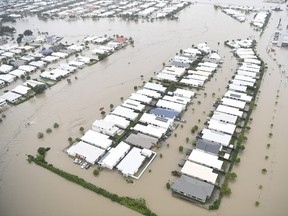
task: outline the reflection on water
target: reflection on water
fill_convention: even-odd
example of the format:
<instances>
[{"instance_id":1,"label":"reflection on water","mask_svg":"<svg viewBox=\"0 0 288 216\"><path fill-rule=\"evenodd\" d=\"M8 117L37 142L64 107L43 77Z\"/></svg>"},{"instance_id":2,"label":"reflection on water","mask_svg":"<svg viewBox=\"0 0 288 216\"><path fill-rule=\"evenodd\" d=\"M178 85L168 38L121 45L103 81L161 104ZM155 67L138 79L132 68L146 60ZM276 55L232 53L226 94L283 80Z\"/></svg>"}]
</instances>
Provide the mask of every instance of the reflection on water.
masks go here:
<instances>
[{"instance_id":1,"label":"reflection on water","mask_svg":"<svg viewBox=\"0 0 288 216\"><path fill-rule=\"evenodd\" d=\"M279 19L280 13L273 13L271 22L260 39L259 33L254 31L247 22L242 24L219 11L214 10L211 4L195 4L181 12L178 21L139 22L139 23L105 19L97 21L90 20L70 22L59 20L46 22L40 21L35 17L24 19L14 25L19 33L27 29L45 31L65 37L64 41L74 42L88 35L121 34L133 37L136 47L128 47L114 54L104 61L77 73L78 80L73 79L70 86L64 80L48 90L44 94L6 111L6 118L0 125L0 215L94 215L129 215L135 215L135 212L111 202L64 180L55 175L25 161L27 154L34 154L39 146L51 146L47 159L59 167L83 177L93 183L119 194L145 198L149 208L160 215L191 215L192 211L196 215L228 215L232 212L239 215L269 215L274 214L283 215L284 209L285 191L281 189L288 180L287 174L282 172L287 161L284 155L287 146L284 141L285 126L287 117L287 79L280 74L277 64L265 51L269 40ZM110 104L120 104L120 97L127 98L133 90L134 85L142 85L141 74L148 81L155 71L160 70L163 62L168 62L179 50L201 42L207 42L212 49L218 50L220 55L225 57L223 67L206 86L207 99L200 95L197 99L202 101L201 106L195 104L183 115L187 122L182 129L177 129L177 138L173 136L168 139L169 147L164 146L159 150L163 155L163 159L157 158L151 165L152 173L146 173L133 184L127 184L123 177L118 173L105 170L97 178L93 177L92 170L81 170L63 151L68 144L67 137L80 137L79 127L83 126L87 130L95 119L101 119L99 108L103 106L107 112ZM232 196L224 199L219 211L209 212L182 200L174 198L165 187L166 182L175 180L169 172L178 169L177 164L183 157L178 151L178 145L185 145L185 137L190 136L190 129L201 118L202 126L215 98L224 94L226 85L237 65L229 49L223 47L223 42L229 39L246 38L252 35L258 40L258 53L269 64L257 103L245 152L241 156L241 165L235 169L239 179L232 186ZM43 140L37 139L37 133L52 127L55 121L61 126L50 134L46 134ZM276 54L281 59L287 59L287 49ZM240 1L255 5L262 6L262 1ZM268 169L267 175L263 176L260 171L264 166ZM259 198L261 205L257 208L253 205ZM273 129L273 138L269 140L267 135ZM272 146L269 152L265 146L270 141ZM278 106L274 104L279 89ZM263 189L259 191L257 184L263 184ZM204 0L200 3L217 2ZM24 126L27 122L31 123L28 128ZM216 97L212 98L212 92L216 92ZM274 128L269 127L273 120ZM270 159L265 161L266 153ZM249 191L248 198L245 191ZM271 3L264 6L270 7Z\"/></svg>"}]
</instances>

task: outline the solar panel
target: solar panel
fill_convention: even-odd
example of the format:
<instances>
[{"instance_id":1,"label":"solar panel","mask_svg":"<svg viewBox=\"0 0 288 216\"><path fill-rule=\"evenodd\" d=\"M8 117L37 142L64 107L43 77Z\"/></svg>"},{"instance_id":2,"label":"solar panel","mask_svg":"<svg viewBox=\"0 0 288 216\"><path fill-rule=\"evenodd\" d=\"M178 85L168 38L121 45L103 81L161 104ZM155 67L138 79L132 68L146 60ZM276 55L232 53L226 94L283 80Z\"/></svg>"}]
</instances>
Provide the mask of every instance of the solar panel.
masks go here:
<instances>
[{"instance_id":1,"label":"solar panel","mask_svg":"<svg viewBox=\"0 0 288 216\"><path fill-rule=\"evenodd\" d=\"M166 122L164 123L168 122L168 119L160 117L156 117L155 119L159 121Z\"/></svg>"},{"instance_id":2,"label":"solar panel","mask_svg":"<svg viewBox=\"0 0 288 216\"><path fill-rule=\"evenodd\" d=\"M137 105L127 102L126 104L132 106L137 107Z\"/></svg>"},{"instance_id":3,"label":"solar panel","mask_svg":"<svg viewBox=\"0 0 288 216\"><path fill-rule=\"evenodd\" d=\"M241 98L241 95L231 93L230 96L233 97L237 98Z\"/></svg>"}]
</instances>

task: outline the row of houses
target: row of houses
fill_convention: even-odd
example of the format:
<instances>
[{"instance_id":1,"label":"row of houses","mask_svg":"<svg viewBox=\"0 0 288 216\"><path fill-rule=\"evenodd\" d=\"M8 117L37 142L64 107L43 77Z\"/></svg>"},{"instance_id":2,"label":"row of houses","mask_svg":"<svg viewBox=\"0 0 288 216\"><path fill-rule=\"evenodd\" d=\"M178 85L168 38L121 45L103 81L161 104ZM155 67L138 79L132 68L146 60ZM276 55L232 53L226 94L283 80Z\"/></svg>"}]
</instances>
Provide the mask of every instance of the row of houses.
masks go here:
<instances>
[{"instance_id":1,"label":"row of houses","mask_svg":"<svg viewBox=\"0 0 288 216\"><path fill-rule=\"evenodd\" d=\"M220 100L216 102L217 107L210 117L208 118L207 127L200 132L196 141L196 147L190 154L181 171L181 176L172 186L172 192L183 197L197 201L203 204L211 197L215 187L219 187L219 176L221 172L224 172L223 167L223 162L229 159L234 147L234 143L231 143L232 138L237 132L237 128L241 130L241 121L247 121L245 113L246 113L252 100L252 96L247 93L254 90L257 79L259 79L260 67L261 62L256 58L252 58L258 61L253 63L239 57L243 63L236 72L235 78L233 77L228 86L228 90ZM242 83L237 83L233 81L241 81L245 79L247 83L252 83L249 85L245 85ZM240 75L241 77L237 76L242 70L249 73ZM238 55L239 49L234 52ZM250 80L252 76L256 80ZM221 151L225 154L220 154ZM242 50L243 52L243 48L238 48Z\"/></svg>"},{"instance_id":2,"label":"row of houses","mask_svg":"<svg viewBox=\"0 0 288 216\"><path fill-rule=\"evenodd\" d=\"M160 84L148 82L142 88L130 95L130 97L123 101L121 105L115 107L102 119L93 121L92 128L86 133L95 133L104 135L109 141L105 147L98 145L94 142L93 147L89 146L90 149L95 147L94 159L87 162L92 164L97 164L105 168L112 169L116 167L124 176L129 176L134 177L148 157L152 161L156 154L150 150L170 131L175 129L174 121L191 101L194 95L192 91L181 89L177 89L167 95L167 88ZM67 153L72 156L79 156L83 158L87 161L88 156L86 153L81 150L83 146L92 144L81 138L81 142L74 145L67 150ZM115 137L123 135L123 139L117 144L112 141ZM105 151L100 151L96 156L96 148L100 148Z\"/></svg>"},{"instance_id":3,"label":"row of houses","mask_svg":"<svg viewBox=\"0 0 288 216\"><path fill-rule=\"evenodd\" d=\"M264 25L268 17L268 15L271 13L268 11L261 11L257 13L254 18L251 22L251 26L252 25L259 28L259 29L263 28Z\"/></svg>"},{"instance_id":4,"label":"row of houses","mask_svg":"<svg viewBox=\"0 0 288 216\"><path fill-rule=\"evenodd\" d=\"M47 17L65 19L74 19L90 17L103 17L134 16L146 18L149 17L157 18L161 18L165 17L170 14L175 13L179 10L190 4L183 1L171 1L167 2L159 1L152 1L148 2L144 1L118 1L120 2L111 1L91 0L88 2L81 1L70 3L72 4L59 7L55 8L42 12L42 16Z\"/></svg>"}]
</instances>

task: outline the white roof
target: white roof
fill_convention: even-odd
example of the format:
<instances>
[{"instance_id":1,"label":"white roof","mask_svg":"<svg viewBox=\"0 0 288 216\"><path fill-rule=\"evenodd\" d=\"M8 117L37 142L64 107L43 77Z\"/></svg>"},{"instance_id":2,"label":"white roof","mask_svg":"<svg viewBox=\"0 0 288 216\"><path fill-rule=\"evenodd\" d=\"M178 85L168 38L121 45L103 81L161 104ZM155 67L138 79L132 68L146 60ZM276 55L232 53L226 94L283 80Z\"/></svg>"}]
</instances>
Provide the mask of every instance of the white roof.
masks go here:
<instances>
[{"instance_id":1,"label":"white roof","mask_svg":"<svg viewBox=\"0 0 288 216\"><path fill-rule=\"evenodd\" d=\"M240 109L244 109L246 105L246 102L245 101L241 101L237 100L224 97L223 96L222 101L221 99L223 105L226 105L231 107L235 107Z\"/></svg>"},{"instance_id":2,"label":"white roof","mask_svg":"<svg viewBox=\"0 0 288 216\"><path fill-rule=\"evenodd\" d=\"M239 70L249 71L250 72L259 73L260 71L260 66L255 65L258 67L256 68L257 67L253 67L253 65L243 65L239 67Z\"/></svg>"},{"instance_id":3,"label":"white roof","mask_svg":"<svg viewBox=\"0 0 288 216\"><path fill-rule=\"evenodd\" d=\"M130 123L131 122L122 117L116 115L108 114L110 115L106 115L104 119L106 121L111 122L117 126L118 127L125 129L129 126Z\"/></svg>"},{"instance_id":4,"label":"white roof","mask_svg":"<svg viewBox=\"0 0 288 216\"><path fill-rule=\"evenodd\" d=\"M206 76L199 75L193 74L192 75L188 75L187 78L190 79L199 80L204 82L209 78Z\"/></svg>"},{"instance_id":5,"label":"white roof","mask_svg":"<svg viewBox=\"0 0 288 216\"><path fill-rule=\"evenodd\" d=\"M68 57L68 54L66 53L58 52L54 52L50 55L55 56L60 58L64 58Z\"/></svg>"},{"instance_id":6,"label":"white roof","mask_svg":"<svg viewBox=\"0 0 288 216\"><path fill-rule=\"evenodd\" d=\"M5 73L6 73L10 72L13 68L13 66L4 64L3 63L0 67L0 72Z\"/></svg>"},{"instance_id":7,"label":"white roof","mask_svg":"<svg viewBox=\"0 0 288 216\"><path fill-rule=\"evenodd\" d=\"M176 75L164 73L161 72L157 74L156 77L157 80L166 80L170 81L177 82L177 78Z\"/></svg>"},{"instance_id":8,"label":"white roof","mask_svg":"<svg viewBox=\"0 0 288 216\"><path fill-rule=\"evenodd\" d=\"M71 74L71 72L66 70L58 69L59 68L55 69L54 69L49 72L49 73L61 75L61 76L65 77Z\"/></svg>"},{"instance_id":9,"label":"white roof","mask_svg":"<svg viewBox=\"0 0 288 216\"><path fill-rule=\"evenodd\" d=\"M152 114L146 113L144 113L141 117L139 121L145 123L160 127L165 129L168 130L171 125L172 125L173 121L174 120L162 117L158 117Z\"/></svg>"},{"instance_id":10,"label":"white roof","mask_svg":"<svg viewBox=\"0 0 288 216\"><path fill-rule=\"evenodd\" d=\"M189 161L194 162L205 165L212 168L217 168L215 169L221 170L223 163L224 162L220 160L219 161L218 156L207 153L197 149L194 149L191 153L189 157L188 158Z\"/></svg>"},{"instance_id":11,"label":"white roof","mask_svg":"<svg viewBox=\"0 0 288 216\"><path fill-rule=\"evenodd\" d=\"M33 66L29 65L22 65L18 67L18 69L23 70L27 72L31 72L36 70L37 68Z\"/></svg>"},{"instance_id":12,"label":"white roof","mask_svg":"<svg viewBox=\"0 0 288 216\"><path fill-rule=\"evenodd\" d=\"M141 94L136 93L132 93L129 98L130 99L142 102L148 104L150 104L152 102L152 98L146 96Z\"/></svg>"},{"instance_id":13,"label":"white roof","mask_svg":"<svg viewBox=\"0 0 288 216\"><path fill-rule=\"evenodd\" d=\"M197 49L193 48L188 48L184 50L183 51L184 54L189 54L191 56L196 56L198 53L200 56L201 52Z\"/></svg>"},{"instance_id":14,"label":"white roof","mask_svg":"<svg viewBox=\"0 0 288 216\"><path fill-rule=\"evenodd\" d=\"M224 146L228 146L230 141L232 137L233 136L224 133L208 129L204 128L202 131L202 138L210 141L218 143Z\"/></svg>"},{"instance_id":15,"label":"white roof","mask_svg":"<svg viewBox=\"0 0 288 216\"><path fill-rule=\"evenodd\" d=\"M105 134L110 136L114 136L119 130L119 128L115 126L115 124L109 121L107 121L103 119L99 120L95 120L92 125L92 130L97 132Z\"/></svg>"},{"instance_id":16,"label":"white roof","mask_svg":"<svg viewBox=\"0 0 288 216\"><path fill-rule=\"evenodd\" d=\"M69 49L79 51L84 50L84 46L76 45L72 45L66 48Z\"/></svg>"},{"instance_id":17,"label":"white roof","mask_svg":"<svg viewBox=\"0 0 288 216\"><path fill-rule=\"evenodd\" d=\"M237 75L245 76L257 79L256 76L257 78L257 74L256 73L247 71L241 70L238 69L237 71Z\"/></svg>"},{"instance_id":18,"label":"white roof","mask_svg":"<svg viewBox=\"0 0 288 216\"><path fill-rule=\"evenodd\" d=\"M1 96L2 99L6 100L11 103L15 103L16 102L20 99L21 95L19 94L14 93L10 91L7 92L2 95Z\"/></svg>"},{"instance_id":19,"label":"white roof","mask_svg":"<svg viewBox=\"0 0 288 216\"><path fill-rule=\"evenodd\" d=\"M141 132L141 133L150 135L157 138L161 138L166 132L167 131L163 128L151 125L145 125L137 124L133 127L135 128L130 128L136 131Z\"/></svg>"},{"instance_id":20,"label":"white roof","mask_svg":"<svg viewBox=\"0 0 288 216\"><path fill-rule=\"evenodd\" d=\"M227 89L241 92L246 92L247 90L247 86L243 86L234 84L229 84L229 88Z\"/></svg>"},{"instance_id":21,"label":"white roof","mask_svg":"<svg viewBox=\"0 0 288 216\"><path fill-rule=\"evenodd\" d=\"M204 84L204 83L203 81L191 79L184 78L179 82L181 83L192 86L196 87L201 86L205 85Z\"/></svg>"},{"instance_id":22,"label":"white roof","mask_svg":"<svg viewBox=\"0 0 288 216\"><path fill-rule=\"evenodd\" d=\"M47 85L45 83L37 81L30 79L32 80L28 80L24 83L23 84L23 85L28 87L29 84L31 86L34 87L38 85Z\"/></svg>"},{"instance_id":23,"label":"white roof","mask_svg":"<svg viewBox=\"0 0 288 216\"><path fill-rule=\"evenodd\" d=\"M177 77L182 76L185 72L185 68L181 68L173 66L167 66L160 72L165 73L177 76Z\"/></svg>"},{"instance_id":24,"label":"white roof","mask_svg":"<svg viewBox=\"0 0 288 216\"><path fill-rule=\"evenodd\" d=\"M26 95L31 89L31 88L21 85L19 85L17 86L11 90L12 92L22 95Z\"/></svg>"},{"instance_id":25,"label":"white roof","mask_svg":"<svg viewBox=\"0 0 288 216\"><path fill-rule=\"evenodd\" d=\"M58 78L61 78L61 75L60 74L56 74L46 71L42 72L40 75L40 77L50 79L56 81L57 81Z\"/></svg>"},{"instance_id":26,"label":"white roof","mask_svg":"<svg viewBox=\"0 0 288 216\"><path fill-rule=\"evenodd\" d=\"M10 74L0 74L0 80L7 81L5 82L12 83L16 78L17 77Z\"/></svg>"},{"instance_id":27,"label":"white roof","mask_svg":"<svg viewBox=\"0 0 288 216\"><path fill-rule=\"evenodd\" d=\"M236 116L224 113L215 111L213 114L213 117L212 115L211 119L215 119L216 120L225 122L233 124L237 123L236 122L238 117Z\"/></svg>"},{"instance_id":28,"label":"white roof","mask_svg":"<svg viewBox=\"0 0 288 216\"><path fill-rule=\"evenodd\" d=\"M165 92L167 88L160 84L153 83L149 82L147 82L146 84L145 82L144 88L147 89L154 90L158 92L162 92L161 93Z\"/></svg>"},{"instance_id":29,"label":"white roof","mask_svg":"<svg viewBox=\"0 0 288 216\"><path fill-rule=\"evenodd\" d=\"M173 93L178 96L191 99L193 96L194 98L195 93L192 91L183 89L177 88Z\"/></svg>"},{"instance_id":30,"label":"white roof","mask_svg":"<svg viewBox=\"0 0 288 216\"><path fill-rule=\"evenodd\" d=\"M166 95L162 98L164 100L173 102L181 104L186 106L186 105L192 100L187 98L176 96L177 95L172 96Z\"/></svg>"},{"instance_id":31,"label":"white roof","mask_svg":"<svg viewBox=\"0 0 288 216\"><path fill-rule=\"evenodd\" d=\"M127 118L125 119L135 120L139 114L140 113L136 113L134 110L120 106L117 106L111 113L115 115L121 116Z\"/></svg>"},{"instance_id":32,"label":"white roof","mask_svg":"<svg viewBox=\"0 0 288 216\"><path fill-rule=\"evenodd\" d=\"M26 75L27 73L28 72L19 69L15 69L17 70L14 70L8 73L15 76L16 76L20 78L22 75Z\"/></svg>"},{"instance_id":33,"label":"white roof","mask_svg":"<svg viewBox=\"0 0 288 216\"><path fill-rule=\"evenodd\" d=\"M241 67L245 67L249 70L251 68L259 70L261 69L261 65L260 67L258 64L246 62L243 62Z\"/></svg>"},{"instance_id":34,"label":"white roof","mask_svg":"<svg viewBox=\"0 0 288 216\"><path fill-rule=\"evenodd\" d=\"M243 111L241 111L237 108L235 108L223 105L219 105L216 110L217 111L233 115L240 117L242 117L243 113Z\"/></svg>"},{"instance_id":35,"label":"white roof","mask_svg":"<svg viewBox=\"0 0 288 216\"><path fill-rule=\"evenodd\" d=\"M221 56L217 53L212 53L209 55L209 59L221 60Z\"/></svg>"},{"instance_id":36,"label":"white roof","mask_svg":"<svg viewBox=\"0 0 288 216\"><path fill-rule=\"evenodd\" d=\"M41 68L45 66L46 64L46 62L42 61L38 60L40 61L33 61L28 64L30 65Z\"/></svg>"},{"instance_id":37,"label":"white roof","mask_svg":"<svg viewBox=\"0 0 288 216\"><path fill-rule=\"evenodd\" d=\"M122 141L122 142L119 143L115 148L111 148L107 154L107 157L105 154L105 157L101 162L100 164L104 167L111 169L113 169L116 164L123 158L130 149L130 145L129 145Z\"/></svg>"},{"instance_id":38,"label":"white roof","mask_svg":"<svg viewBox=\"0 0 288 216\"><path fill-rule=\"evenodd\" d=\"M109 136L102 134L92 130L88 130L85 134L85 135L81 137L81 140L92 145L99 147L103 149L107 149L112 143L112 140L109 139Z\"/></svg>"},{"instance_id":39,"label":"white roof","mask_svg":"<svg viewBox=\"0 0 288 216\"><path fill-rule=\"evenodd\" d=\"M256 81L256 79L249 77L241 75L235 75L234 79L240 80L253 83L253 85Z\"/></svg>"},{"instance_id":40,"label":"white roof","mask_svg":"<svg viewBox=\"0 0 288 216\"><path fill-rule=\"evenodd\" d=\"M204 66L200 66L196 67L196 70L201 71L210 72L211 74L214 70L215 72L215 68Z\"/></svg>"},{"instance_id":41,"label":"white roof","mask_svg":"<svg viewBox=\"0 0 288 216\"><path fill-rule=\"evenodd\" d=\"M141 154L141 149L134 147L132 149L125 157L117 166L117 169L123 173L123 175L128 176L134 175L138 170L144 161L146 157Z\"/></svg>"},{"instance_id":42,"label":"white roof","mask_svg":"<svg viewBox=\"0 0 288 216\"><path fill-rule=\"evenodd\" d=\"M246 87L248 86L253 87L255 83L245 81L241 80L233 79L232 82L232 84L243 86L247 86Z\"/></svg>"},{"instance_id":43,"label":"white roof","mask_svg":"<svg viewBox=\"0 0 288 216\"><path fill-rule=\"evenodd\" d=\"M51 62L59 60L59 57L53 56L47 56L41 59L42 60L47 62Z\"/></svg>"},{"instance_id":44,"label":"white roof","mask_svg":"<svg viewBox=\"0 0 288 216\"><path fill-rule=\"evenodd\" d=\"M159 99L157 103L156 102L156 106L161 108L165 108L179 112L181 112L185 109L185 105L179 104L180 103L175 103L173 102L160 99Z\"/></svg>"},{"instance_id":45,"label":"white roof","mask_svg":"<svg viewBox=\"0 0 288 216\"><path fill-rule=\"evenodd\" d=\"M91 59L87 57L81 56L79 56L75 58L75 60L81 62L86 63L90 63Z\"/></svg>"},{"instance_id":46,"label":"white roof","mask_svg":"<svg viewBox=\"0 0 288 216\"><path fill-rule=\"evenodd\" d=\"M67 63L69 64L67 65L79 67L82 67L86 64L85 63L77 61L71 61Z\"/></svg>"},{"instance_id":47,"label":"white roof","mask_svg":"<svg viewBox=\"0 0 288 216\"><path fill-rule=\"evenodd\" d=\"M60 64L58 68L64 70L71 72L72 72L76 71L77 67L73 66L68 65L70 64L65 64L64 63Z\"/></svg>"},{"instance_id":48,"label":"white roof","mask_svg":"<svg viewBox=\"0 0 288 216\"><path fill-rule=\"evenodd\" d=\"M218 174L214 173L213 174L213 169L205 166L200 165L196 163L188 161L187 160L180 172L189 176L197 178L213 184L215 184L218 176Z\"/></svg>"},{"instance_id":49,"label":"white roof","mask_svg":"<svg viewBox=\"0 0 288 216\"><path fill-rule=\"evenodd\" d=\"M243 62L256 64L260 65L261 63L262 62L256 59L251 59L247 58L243 60L245 61Z\"/></svg>"},{"instance_id":50,"label":"white roof","mask_svg":"<svg viewBox=\"0 0 288 216\"><path fill-rule=\"evenodd\" d=\"M122 104L122 106L128 108L139 111L143 111L145 109L145 105L142 104L138 101L133 100L129 99L125 100Z\"/></svg>"},{"instance_id":51,"label":"white roof","mask_svg":"<svg viewBox=\"0 0 288 216\"><path fill-rule=\"evenodd\" d=\"M148 89L141 89L139 90L135 93L140 94L153 98L156 98L157 99L161 97L161 94L156 91Z\"/></svg>"},{"instance_id":52,"label":"white roof","mask_svg":"<svg viewBox=\"0 0 288 216\"><path fill-rule=\"evenodd\" d=\"M199 71L192 70L188 70L188 74L192 74L199 75L207 77L211 76L213 74L211 72Z\"/></svg>"},{"instance_id":53,"label":"white roof","mask_svg":"<svg viewBox=\"0 0 288 216\"><path fill-rule=\"evenodd\" d=\"M200 66L209 67L216 69L218 66L218 64L210 62L205 62L197 64Z\"/></svg>"},{"instance_id":54,"label":"white roof","mask_svg":"<svg viewBox=\"0 0 288 216\"><path fill-rule=\"evenodd\" d=\"M225 94L225 97L232 98L238 100L247 101L245 102L250 102L252 100L252 96L250 96L244 93L235 92L235 91L228 90Z\"/></svg>"},{"instance_id":55,"label":"white roof","mask_svg":"<svg viewBox=\"0 0 288 216\"><path fill-rule=\"evenodd\" d=\"M92 164L94 164L105 152L105 150L101 149L91 145L81 141L76 144L77 145L72 145L68 150L67 148L67 152L69 155L75 157L73 156L79 155L85 158L86 161Z\"/></svg>"},{"instance_id":56,"label":"white roof","mask_svg":"<svg viewBox=\"0 0 288 216\"><path fill-rule=\"evenodd\" d=\"M236 125L224 122L223 122L216 120L212 119L208 121L208 128L213 130L218 131L229 134L233 135L234 132L236 128Z\"/></svg>"}]
</instances>

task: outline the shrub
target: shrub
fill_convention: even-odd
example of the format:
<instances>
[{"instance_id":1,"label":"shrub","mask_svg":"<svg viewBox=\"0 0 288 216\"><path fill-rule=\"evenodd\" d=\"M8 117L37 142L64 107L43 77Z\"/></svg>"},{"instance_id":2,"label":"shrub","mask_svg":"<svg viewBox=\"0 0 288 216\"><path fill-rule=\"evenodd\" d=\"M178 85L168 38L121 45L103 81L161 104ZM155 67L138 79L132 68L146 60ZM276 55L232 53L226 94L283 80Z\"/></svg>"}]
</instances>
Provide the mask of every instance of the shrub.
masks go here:
<instances>
[{"instance_id":1,"label":"shrub","mask_svg":"<svg viewBox=\"0 0 288 216\"><path fill-rule=\"evenodd\" d=\"M47 128L46 131L46 133L51 133L52 131L52 129L51 128Z\"/></svg>"},{"instance_id":2,"label":"shrub","mask_svg":"<svg viewBox=\"0 0 288 216\"><path fill-rule=\"evenodd\" d=\"M100 172L99 171L98 169L94 169L93 172L94 176L98 176Z\"/></svg>"},{"instance_id":3,"label":"shrub","mask_svg":"<svg viewBox=\"0 0 288 216\"><path fill-rule=\"evenodd\" d=\"M264 168L261 170L262 174L266 174L267 173L267 169L265 168Z\"/></svg>"},{"instance_id":4,"label":"shrub","mask_svg":"<svg viewBox=\"0 0 288 216\"><path fill-rule=\"evenodd\" d=\"M56 121L53 125L53 128L59 128L59 125Z\"/></svg>"},{"instance_id":5,"label":"shrub","mask_svg":"<svg viewBox=\"0 0 288 216\"><path fill-rule=\"evenodd\" d=\"M256 200L255 205L257 208L260 204L260 202L258 201L257 202Z\"/></svg>"},{"instance_id":6,"label":"shrub","mask_svg":"<svg viewBox=\"0 0 288 216\"><path fill-rule=\"evenodd\" d=\"M44 134L42 132L38 132L37 137L40 139L44 137Z\"/></svg>"},{"instance_id":7,"label":"shrub","mask_svg":"<svg viewBox=\"0 0 288 216\"><path fill-rule=\"evenodd\" d=\"M183 146L179 146L178 150L179 148L179 152L183 152Z\"/></svg>"},{"instance_id":8,"label":"shrub","mask_svg":"<svg viewBox=\"0 0 288 216\"><path fill-rule=\"evenodd\" d=\"M168 181L166 184L166 189L168 189L168 191L171 187L170 183Z\"/></svg>"}]
</instances>

